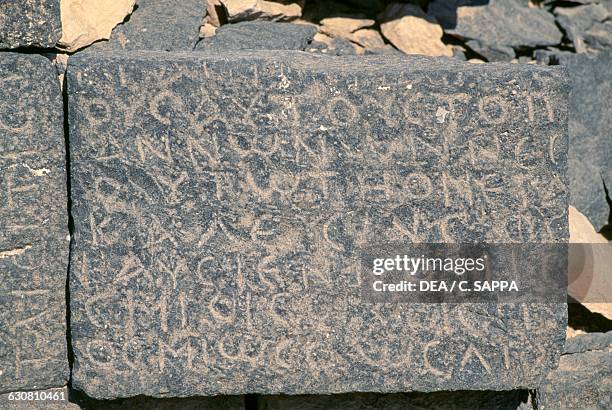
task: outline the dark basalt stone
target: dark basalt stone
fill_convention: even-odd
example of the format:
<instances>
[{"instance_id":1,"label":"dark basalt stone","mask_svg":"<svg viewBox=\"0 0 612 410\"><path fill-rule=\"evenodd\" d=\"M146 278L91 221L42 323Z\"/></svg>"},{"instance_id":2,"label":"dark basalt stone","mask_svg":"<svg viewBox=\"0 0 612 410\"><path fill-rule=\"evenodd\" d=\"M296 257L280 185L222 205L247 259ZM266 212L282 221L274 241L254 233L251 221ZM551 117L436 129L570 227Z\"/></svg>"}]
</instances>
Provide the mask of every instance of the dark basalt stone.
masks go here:
<instances>
[{"instance_id":1,"label":"dark basalt stone","mask_svg":"<svg viewBox=\"0 0 612 410\"><path fill-rule=\"evenodd\" d=\"M584 41L588 49L596 51L605 51L609 53L612 52L612 21L609 20L602 23L596 23L584 33Z\"/></svg>"},{"instance_id":2,"label":"dark basalt stone","mask_svg":"<svg viewBox=\"0 0 612 410\"><path fill-rule=\"evenodd\" d=\"M612 122L612 109L609 98L612 94L612 53L602 53L598 55L579 55L567 53L552 53L554 62L567 68L572 82L570 101L569 129L570 135L569 162L570 188L571 196L570 203L589 218L597 231L609 222L610 209L604 189L604 180L607 188L612 188Z\"/></svg>"},{"instance_id":3,"label":"dark basalt stone","mask_svg":"<svg viewBox=\"0 0 612 410\"><path fill-rule=\"evenodd\" d=\"M549 374L545 383L537 391L537 402L538 408L565 409L581 408L598 409L605 409L610 408L610 399L612 395L612 331L606 334L592 335L581 335L568 340L565 345L571 347L567 354L561 356L559 368Z\"/></svg>"},{"instance_id":4,"label":"dark basalt stone","mask_svg":"<svg viewBox=\"0 0 612 410\"><path fill-rule=\"evenodd\" d=\"M468 40L475 40L497 47L510 47L514 48L547 46L561 44L562 34L555 24L553 15L542 9L524 7L515 0L435 0L429 4L428 13L436 17L446 33Z\"/></svg>"},{"instance_id":5,"label":"dark basalt stone","mask_svg":"<svg viewBox=\"0 0 612 410\"><path fill-rule=\"evenodd\" d=\"M36 47L49 48L54 46L61 37L60 0L6 0L0 2L0 49L8 49L22 47Z\"/></svg>"},{"instance_id":6,"label":"dark basalt stone","mask_svg":"<svg viewBox=\"0 0 612 410\"><path fill-rule=\"evenodd\" d=\"M419 57L372 56L331 58L286 50L234 53L82 53L71 58L68 71L74 231L70 279L74 386L95 398L271 393L308 394L360 391L379 392L535 388L557 364L565 336L566 304L372 304L360 299L359 277L361 249L375 242L567 242L567 85L559 68L512 64L481 65Z\"/></svg>"},{"instance_id":7,"label":"dark basalt stone","mask_svg":"<svg viewBox=\"0 0 612 410\"><path fill-rule=\"evenodd\" d=\"M103 51L120 50L188 51L194 48L199 38L199 30L206 12L206 2L202 0L138 0L137 6L129 17L124 23L117 26L112 32L110 40L96 43L89 47L89 50Z\"/></svg>"},{"instance_id":8,"label":"dark basalt stone","mask_svg":"<svg viewBox=\"0 0 612 410\"><path fill-rule=\"evenodd\" d=\"M587 46L585 43L585 33L596 24L604 21L608 16L608 11L601 5L592 4L578 7L557 7L555 10L556 20L574 46L575 50L579 53L583 53L587 51Z\"/></svg>"},{"instance_id":9,"label":"dark basalt stone","mask_svg":"<svg viewBox=\"0 0 612 410\"><path fill-rule=\"evenodd\" d=\"M217 29L215 36L203 39L198 43L196 50L219 52L234 50L305 50L312 40L317 31L316 26L303 24L281 23L265 21L250 21L233 24L224 25Z\"/></svg>"},{"instance_id":10,"label":"dark basalt stone","mask_svg":"<svg viewBox=\"0 0 612 410\"><path fill-rule=\"evenodd\" d=\"M492 45L476 40L470 40L465 43L469 48L483 57L488 61L492 62L499 61L511 61L515 58L515 54L514 50L510 47L506 46L498 46Z\"/></svg>"},{"instance_id":11,"label":"dark basalt stone","mask_svg":"<svg viewBox=\"0 0 612 410\"><path fill-rule=\"evenodd\" d=\"M612 330L611 332L603 333L599 332L589 333L568 339L565 344L565 353L567 354L582 353L593 350L607 350L612 344Z\"/></svg>"},{"instance_id":12,"label":"dark basalt stone","mask_svg":"<svg viewBox=\"0 0 612 410\"><path fill-rule=\"evenodd\" d=\"M42 56L0 52L0 278L0 392L65 386L69 376L66 342L66 277L68 265L69 241L62 102L56 71L52 63Z\"/></svg>"}]
</instances>

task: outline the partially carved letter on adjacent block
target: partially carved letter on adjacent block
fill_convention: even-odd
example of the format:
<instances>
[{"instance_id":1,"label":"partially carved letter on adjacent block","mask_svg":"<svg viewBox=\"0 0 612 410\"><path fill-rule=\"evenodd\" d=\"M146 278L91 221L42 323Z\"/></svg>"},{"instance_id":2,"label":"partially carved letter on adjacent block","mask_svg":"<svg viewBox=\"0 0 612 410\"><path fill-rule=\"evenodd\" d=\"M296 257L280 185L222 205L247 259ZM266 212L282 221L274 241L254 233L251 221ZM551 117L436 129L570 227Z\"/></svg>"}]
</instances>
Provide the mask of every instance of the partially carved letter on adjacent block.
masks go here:
<instances>
[{"instance_id":1,"label":"partially carved letter on adjacent block","mask_svg":"<svg viewBox=\"0 0 612 410\"><path fill-rule=\"evenodd\" d=\"M66 343L66 288L69 242L62 102L56 71L51 62L42 56L10 53L0 53L0 392L63 386L67 383L69 373Z\"/></svg>"}]
</instances>

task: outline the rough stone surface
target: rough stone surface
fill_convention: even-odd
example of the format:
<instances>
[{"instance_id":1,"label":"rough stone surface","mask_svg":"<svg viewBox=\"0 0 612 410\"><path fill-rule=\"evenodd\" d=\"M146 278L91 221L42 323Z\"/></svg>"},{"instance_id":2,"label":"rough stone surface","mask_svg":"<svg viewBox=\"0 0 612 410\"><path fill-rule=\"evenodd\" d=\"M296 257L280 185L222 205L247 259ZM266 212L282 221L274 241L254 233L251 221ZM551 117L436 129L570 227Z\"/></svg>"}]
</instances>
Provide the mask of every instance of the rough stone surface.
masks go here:
<instances>
[{"instance_id":1,"label":"rough stone surface","mask_svg":"<svg viewBox=\"0 0 612 410\"><path fill-rule=\"evenodd\" d=\"M607 18L608 14L607 10L601 5L590 4L590 5L575 7L559 7L555 8L556 20L574 46L575 50L579 53L583 53L587 51L584 38L586 32L597 23L602 22Z\"/></svg>"},{"instance_id":2,"label":"rough stone surface","mask_svg":"<svg viewBox=\"0 0 612 410\"><path fill-rule=\"evenodd\" d=\"M579 352L565 354L561 356L559 368L549 374L545 383L537 392L537 408L544 409L610 409L612 394L612 342L611 333L594 337L589 334L577 336L565 343Z\"/></svg>"},{"instance_id":3,"label":"rough stone surface","mask_svg":"<svg viewBox=\"0 0 612 410\"><path fill-rule=\"evenodd\" d=\"M61 5L62 35L59 41L58 46L70 52L72 52L89 45L96 41L103 39L109 39L111 32L116 25L122 22L132 11L135 4L135 0L62 0Z\"/></svg>"},{"instance_id":4,"label":"rough stone surface","mask_svg":"<svg viewBox=\"0 0 612 410\"><path fill-rule=\"evenodd\" d=\"M330 55L341 56L356 55L358 46L347 39L339 37L333 38L321 33L316 33L313 40L308 49L308 51Z\"/></svg>"},{"instance_id":5,"label":"rough stone surface","mask_svg":"<svg viewBox=\"0 0 612 410\"><path fill-rule=\"evenodd\" d=\"M572 90L570 100L570 120L569 124L570 140L569 161L571 204L588 217L597 231L607 223L610 212L603 186L602 177L608 187L612 187L612 121L612 99L612 53L603 53L597 56L577 55L565 53L556 55L557 62L568 68L572 82Z\"/></svg>"},{"instance_id":6,"label":"rough stone surface","mask_svg":"<svg viewBox=\"0 0 612 410\"><path fill-rule=\"evenodd\" d=\"M488 61L492 62L499 61L512 61L515 57L515 53L513 48L506 46L499 46L493 45L483 42L476 40L470 40L465 43L469 48L483 57Z\"/></svg>"},{"instance_id":7,"label":"rough stone surface","mask_svg":"<svg viewBox=\"0 0 612 410\"><path fill-rule=\"evenodd\" d=\"M116 27L113 31L109 41L96 43L90 47L91 50L102 51L127 50L187 51L193 49L199 38L199 32L206 10L206 3L202 0L137 0L137 6L127 22Z\"/></svg>"},{"instance_id":8,"label":"rough stone surface","mask_svg":"<svg viewBox=\"0 0 612 410\"><path fill-rule=\"evenodd\" d=\"M605 21L607 22L593 24L593 26L584 33L584 40L588 48L595 50L601 51L605 51L612 52L612 21Z\"/></svg>"},{"instance_id":9,"label":"rough stone surface","mask_svg":"<svg viewBox=\"0 0 612 410\"><path fill-rule=\"evenodd\" d=\"M0 49L23 47L41 47L46 48L54 46L61 36L60 5L60 0L10 0L0 2Z\"/></svg>"},{"instance_id":10,"label":"rough stone surface","mask_svg":"<svg viewBox=\"0 0 612 410\"><path fill-rule=\"evenodd\" d=\"M583 353L588 351L599 350L605 351L612 346L612 331L606 333L596 332L583 335L566 340L565 347L565 354Z\"/></svg>"},{"instance_id":11,"label":"rough stone surface","mask_svg":"<svg viewBox=\"0 0 612 410\"><path fill-rule=\"evenodd\" d=\"M423 58L367 57L331 58L290 51L244 52L214 55L149 53L83 54L72 57L68 72L74 230L70 282L74 360L73 385L95 398L136 395L165 396L202 394L378 392L533 388L555 367L565 338L566 304L368 304L359 293L360 249L375 242L477 242L568 241L566 175L568 87L561 69L531 65L479 65Z\"/></svg>"},{"instance_id":12,"label":"rough stone surface","mask_svg":"<svg viewBox=\"0 0 612 410\"><path fill-rule=\"evenodd\" d=\"M213 37L216 33L217 27L211 24L207 23L200 28L200 37L202 38L206 38Z\"/></svg>"},{"instance_id":13,"label":"rough stone surface","mask_svg":"<svg viewBox=\"0 0 612 410\"><path fill-rule=\"evenodd\" d=\"M562 34L555 24L553 15L542 9L524 7L514 0L434 0L429 6L428 12L434 15L447 33L469 40L478 40L485 43L497 46L518 47L533 47L559 44L562 38Z\"/></svg>"},{"instance_id":14,"label":"rough stone surface","mask_svg":"<svg viewBox=\"0 0 612 410\"><path fill-rule=\"evenodd\" d=\"M333 18L328 18L321 20L320 25L321 25L320 30L323 33L332 37L346 37L357 30L373 26L376 21L369 19L361 19L342 17L335 17Z\"/></svg>"},{"instance_id":15,"label":"rough stone surface","mask_svg":"<svg viewBox=\"0 0 612 410\"><path fill-rule=\"evenodd\" d=\"M434 56L452 56L452 49L446 47L441 40L443 33L442 29L435 19L425 14L418 6L410 4L401 4L397 3L389 6L383 14L392 20L382 23L380 27L382 33L387 40L401 51L407 54L414 54Z\"/></svg>"},{"instance_id":16,"label":"rough stone surface","mask_svg":"<svg viewBox=\"0 0 612 410\"><path fill-rule=\"evenodd\" d=\"M298 19L302 13L302 7L296 2L287 2L287 4L280 2L261 0L219 0L225 9L227 15L228 21L232 23L249 20L287 21Z\"/></svg>"},{"instance_id":17,"label":"rough stone surface","mask_svg":"<svg viewBox=\"0 0 612 410\"><path fill-rule=\"evenodd\" d=\"M367 49L382 49L386 47L383 39L379 31L372 29L361 29L351 33L350 38L356 44Z\"/></svg>"},{"instance_id":18,"label":"rough stone surface","mask_svg":"<svg viewBox=\"0 0 612 410\"><path fill-rule=\"evenodd\" d=\"M379 31L374 29L366 28L374 25L376 21L369 19L342 17L334 17L321 20L319 28L319 32L315 38L316 44L312 48L317 51L332 55L348 55L363 54L366 49L377 50L387 47Z\"/></svg>"},{"instance_id":19,"label":"rough stone surface","mask_svg":"<svg viewBox=\"0 0 612 410\"><path fill-rule=\"evenodd\" d=\"M69 374L66 344L66 317L65 292L68 261L68 225L62 102L56 71L52 63L44 56L0 52L0 278L0 392L64 386Z\"/></svg>"},{"instance_id":20,"label":"rough stone surface","mask_svg":"<svg viewBox=\"0 0 612 410\"><path fill-rule=\"evenodd\" d=\"M196 46L196 50L220 52L231 50L305 50L313 39L317 30L314 25L286 23L279 23L263 21L255 21L251 22L243 22L234 24L224 25L217 29L215 36L201 40Z\"/></svg>"},{"instance_id":21,"label":"rough stone surface","mask_svg":"<svg viewBox=\"0 0 612 410\"><path fill-rule=\"evenodd\" d=\"M456 391L452 392L416 393L381 394L365 393L334 395L305 396L301 395L293 396L263 396L258 398L258 408L262 410L343 410L347 409L362 410L419 410L423 409L448 410L472 410L476 409L503 410L531 409L530 399L527 391L492 392L488 391Z\"/></svg>"}]
</instances>

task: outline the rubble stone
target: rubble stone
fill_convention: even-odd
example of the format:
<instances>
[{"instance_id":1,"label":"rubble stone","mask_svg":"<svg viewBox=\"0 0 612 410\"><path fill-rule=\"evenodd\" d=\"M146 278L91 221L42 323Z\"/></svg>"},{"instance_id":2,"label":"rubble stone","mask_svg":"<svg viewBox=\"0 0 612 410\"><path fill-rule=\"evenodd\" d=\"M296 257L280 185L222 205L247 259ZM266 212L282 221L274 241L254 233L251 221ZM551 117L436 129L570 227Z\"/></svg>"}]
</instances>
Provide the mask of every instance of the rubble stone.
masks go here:
<instances>
[{"instance_id":1,"label":"rubble stone","mask_svg":"<svg viewBox=\"0 0 612 410\"><path fill-rule=\"evenodd\" d=\"M498 47L536 47L561 44L562 34L557 27L553 15L542 9L521 6L516 0L492 0L488 1L476 0L435 0L429 4L428 12L437 18L446 33L468 40L477 40Z\"/></svg>"},{"instance_id":2,"label":"rubble stone","mask_svg":"<svg viewBox=\"0 0 612 410\"><path fill-rule=\"evenodd\" d=\"M279 23L264 21L250 21L225 25L216 30L216 34L212 37L201 40L195 50L220 52L234 50L305 50L313 39L317 30L313 25L288 23Z\"/></svg>"},{"instance_id":3,"label":"rubble stone","mask_svg":"<svg viewBox=\"0 0 612 410\"><path fill-rule=\"evenodd\" d=\"M126 22L116 27L112 32L110 40L93 44L88 50L102 51L123 50L192 51L199 38L199 31L206 12L205 3L201 0L138 0L137 7Z\"/></svg>"},{"instance_id":4,"label":"rubble stone","mask_svg":"<svg viewBox=\"0 0 612 410\"><path fill-rule=\"evenodd\" d=\"M406 54L416 54L434 56L452 56L452 52L441 40L443 34L443 30L434 18L428 16L417 6L410 4L394 4L388 7L394 9L393 13L387 10L383 13L386 17L393 15L393 20L386 21L381 24L381 32L393 45Z\"/></svg>"}]
</instances>

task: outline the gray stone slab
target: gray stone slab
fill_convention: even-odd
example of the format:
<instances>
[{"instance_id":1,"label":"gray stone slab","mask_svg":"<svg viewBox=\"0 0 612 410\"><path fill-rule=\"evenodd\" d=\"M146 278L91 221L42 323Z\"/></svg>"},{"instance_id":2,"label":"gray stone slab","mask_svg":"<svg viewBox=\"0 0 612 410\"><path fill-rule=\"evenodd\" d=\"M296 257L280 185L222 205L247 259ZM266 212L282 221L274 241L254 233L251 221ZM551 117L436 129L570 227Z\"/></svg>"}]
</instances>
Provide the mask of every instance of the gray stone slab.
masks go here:
<instances>
[{"instance_id":1,"label":"gray stone slab","mask_svg":"<svg viewBox=\"0 0 612 410\"><path fill-rule=\"evenodd\" d=\"M562 34L557 27L553 15L542 9L524 7L515 0L435 0L429 4L428 12L437 18L445 32L469 40L477 40L490 45L499 47L503 46L517 48L555 45L560 43L562 39Z\"/></svg>"},{"instance_id":2,"label":"gray stone slab","mask_svg":"<svg viewBox=\"0 0 612 410\"><path fill-rule=\"evenodd\" d=\"M61 37L60 4L60 0L6 0L0 2L0 49L23 47L42 47L44 48L53 47Z\"/></svg>"},{"instance_id":3,"label":"gray stone slab","mask_svg":"<svg viewBox=\"0 0 612 410\"><path fill-rule=\"evenodd\" d=\"M594 24L591 28L584 33L584 40L587 47L595 51L603 51L612 52L612 21L609 20L602 23L598 23Z\"/></svg>"},{"instance_id":4,"label":"gray stone slab","mask_svg":"<svg viewBox=\"0 0 612 410\"><path fill-rule=\"evenodd\" d=\"M612 106L610 97L612 93L612 53L604 53L597 55L573 55L565 53L555 54L556 62L568 68L572 84L569 124L570 138L569 163L571 202L579 211L586 215L597 230L603 227L608 221L610 209L606 200L602 178L608 187L612 187L612 121Z\"/></svg>"},{"instance_id":5,"label":"gray stone slab","mask_svg":"<svg viewBox=\"0 0 612 410\"><path fill-rule=\"evenodd\" d=\"M470 40L466 42L466 46L483 57L488 61L492 62L499 61L512 61L516 56L513 48L508 46L500 46L492 45L476 40Z\"/></svg>"},{"instance_id":6,"label":"gray stone slab","mask_svg":"<svg viewBox=\"0 0 612 410\"><path fill-rule=\"evenodd\" d=\"M147 53L83 54L71 58L68 71L74 231L71 271L72 340L75 354L72 384L96 399L134 395L167 396L260 393L314 393L416 391L534 388L557 362L565 336L566 304L368 304L359 298L360 249L374 242L476 242L567 241L567 85L559 68L510 64L478 65L443 59L368 56L333 58L292 51L244 52L215 55Z\"/></svg>"},{"instance_id":7,"label":"gray stone slab","mask_svg":"<svg viewBox=\"0 0 612 410\"><path fill-rule=\"evenodd\" d=\"M577 52L582 53L587 52L587 47L584 40L585 33L597 23L602 22L608 17L608 12L602 5L592 4L576 7L558 7L555 9L556 21L563 30L568 38L572 43Z\"/></svg>"},{"instance_id":8,"label":"gray stone slab","mask_svg":"<svg viewBox=\"0 0 612 410\"><path fill-rule=\"evenodd\" d=\"M168 51L182 51L193 50L199 38L199 30L206 13L206 2L202 0L138 0L137 7L123 24L118 25L112 32L110 40L96 43L89 47L88 50L106 51L119 50L145 50Z\"/></svg>"},{"instance_id":9,"label":"gray stone slab","mask_svg":"<svg viewBox=\"0 0 612 410\"><path fill-rule=\"evenodd\" d=\"M593 337L587 334L578 336L572 339L581 339L574 341L570 338L567 344L581 347L582 352L565 354L561 356L559 368L549 374L546 381L537 392L537 408L548 409L609 409L612 405L612 345L610 344L612 332L606 334L608 344L602 345L602 337Z\"/></svg>"},{"instance_id":10,"label":"gray stone slab","mask_svg":"<svg viewBox=\"0 0 612 410\"><path fill-rule=\"evenodd\" d=\"M312 40L317 31L316 27L311 25L262 21L251 21L233 24L224 25L217 29L215 36L203 39L198 43L196 50L219 52L233 50L305 50Z\"/></svg>"},{"instance_id":11,"label":"gray stone slab","mask_svg":"<svg viewBox=\"0 0 612 410\"><path fill-rule=\"evenodd\" d=\"M66 309L65 302L69 243L63 124L63 104L56 72L52 63L43 56L0 52L0 278L0 392L63 386L67 381L69 374L66 346Z\"/></svg>"},{"instance_id":12,"label":"gray stone slab","mask_svg":"<svg viewBox=\"0 0 612 410\"><path fill-rule=\"evenodd\" d=\"M369 393L344 394L336 395L322 395L310 396L306 395L286 396L259 396L257 402L259 410L343 410L347 409L360 410L423 410L427 409L444 410L473 410L477 409L496 410L502 410L532 409L529 393L525 391L453 391L451 392L416 393L381 394Z\"/></svg>"}]
</instances>

